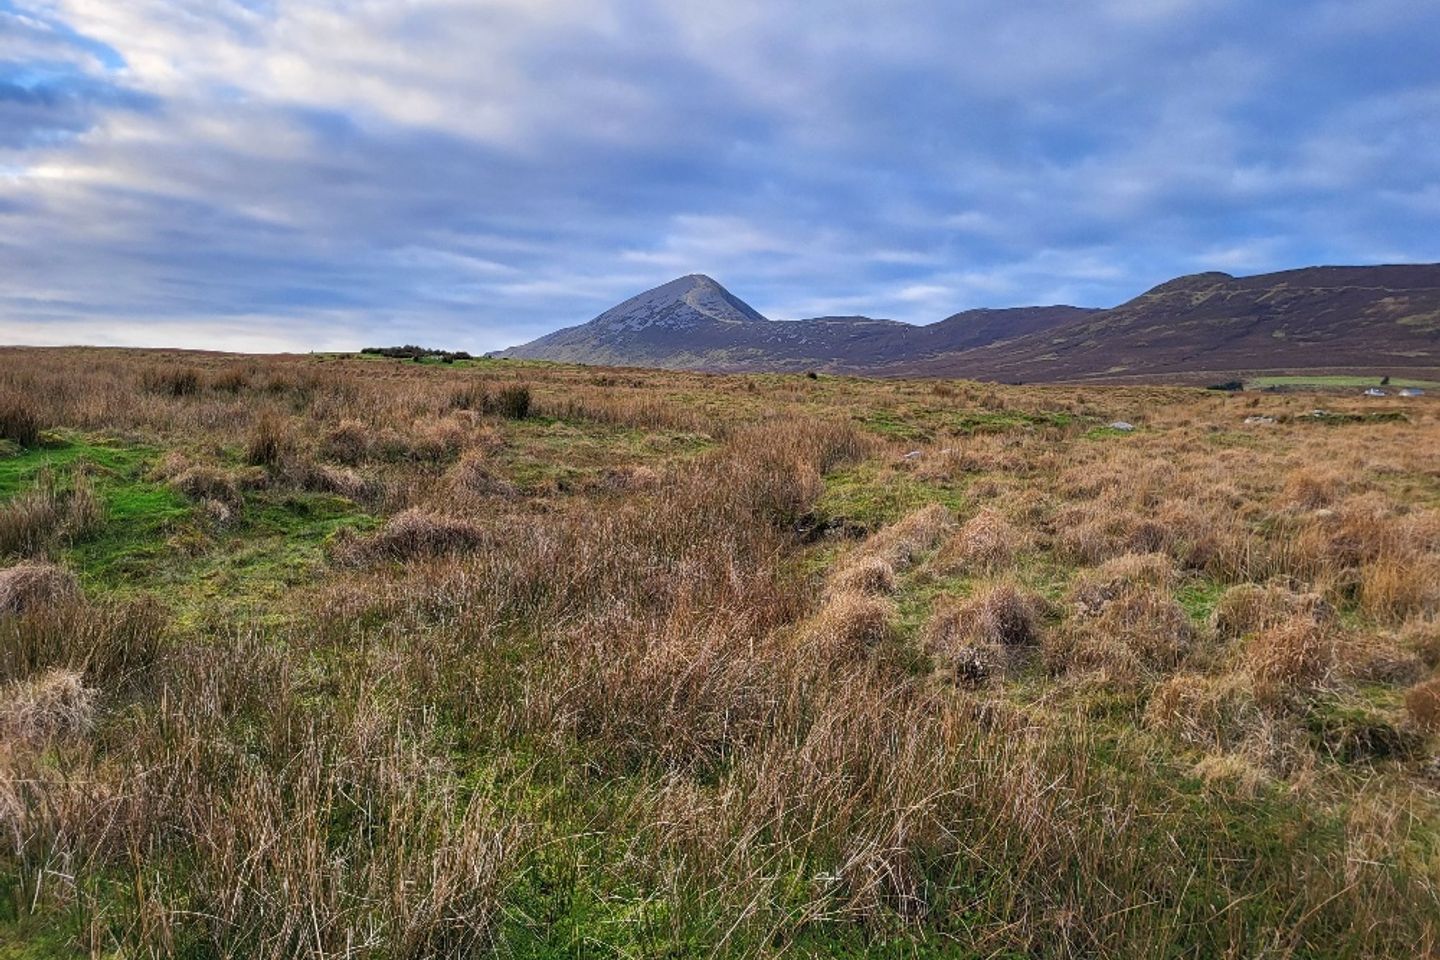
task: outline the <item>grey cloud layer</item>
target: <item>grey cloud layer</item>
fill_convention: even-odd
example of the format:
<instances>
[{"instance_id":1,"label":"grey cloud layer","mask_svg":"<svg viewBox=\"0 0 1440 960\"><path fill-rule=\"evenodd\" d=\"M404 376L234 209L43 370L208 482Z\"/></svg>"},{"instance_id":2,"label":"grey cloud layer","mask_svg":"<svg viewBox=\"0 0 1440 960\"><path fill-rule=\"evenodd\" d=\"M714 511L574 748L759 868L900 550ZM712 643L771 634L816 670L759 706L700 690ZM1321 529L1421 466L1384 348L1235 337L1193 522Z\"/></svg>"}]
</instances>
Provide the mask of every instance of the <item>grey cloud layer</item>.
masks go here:
<instances>
[{"instance_id":1,"label":"grey cloud layer","mask_svg":"<svg viewBox=\"0 0 1440 960\"><path fill-rule=\"evenodd\" d=\"M1440 12L1402 0L1270 5L1208 0L1007 3L845 2L803 5L517 0L478 3L0 0L0 341L150 343L307 350L406 340L489 350L588 318L622 297L684 272L711 272L771 317L860 312L924 322L968 306L1063 301L1106 305L1177 273L1213 268L1243 272L1316 262L1440 259L1440 73L1426 39L1440 33Z\"/></svg>"}]
</instances>

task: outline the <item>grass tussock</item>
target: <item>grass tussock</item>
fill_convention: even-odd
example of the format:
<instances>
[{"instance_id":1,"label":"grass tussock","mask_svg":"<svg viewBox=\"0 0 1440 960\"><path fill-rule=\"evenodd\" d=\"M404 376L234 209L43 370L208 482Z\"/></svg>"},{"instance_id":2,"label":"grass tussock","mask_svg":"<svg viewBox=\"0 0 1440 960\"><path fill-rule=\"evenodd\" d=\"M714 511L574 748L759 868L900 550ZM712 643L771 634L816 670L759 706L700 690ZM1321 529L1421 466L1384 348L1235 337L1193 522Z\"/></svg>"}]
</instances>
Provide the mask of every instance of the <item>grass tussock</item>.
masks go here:
<instances>
[{"instance_id":1,"label":"grass tussock","mask_svg":"<svg viewBox=\"0 0 1440 960\"><path fill-rule=\"evenodd\" d=\"M1286 478L1282 494L1283 501L1290 506L1306 510L1315 510L1328 507L1340 500L1347 491L1349 485L1344 477L1334 470L1312 467L1305 467L1290 473Z\"/></svg>"},{"instance_id":2,"label":"grass tussock","mask_svg":"<svg viewBox=\"0 0 1440 960\"><path fill-rule=\"evenodd\" d=\"M1258 687L1271 696L1297 689L1312 690L1325 684L1333 678L1340 658L1340 641L1336 630L1303 614L1291 617L1252 636L1243 646L1243 663Z\"/></svg>"},{"instance_id":3,"label":"grass tussock","mask_svg":"<svg viewBox=\"0 0 1440 960\"><path fill-rule=\"evenodd\" d=\"M284 458L293 447L293 437L285 420L277 414L268 411L261 414L253 424L246 442L245 461L252 466L274 468L280 466Z\"/></svg>"},{"instance_id":4,"label":"grass tussock","mask_svg":"<svg viewBox=\"0 0 1440 960\"><path fill-rule=\"evenodd\" d=\"M532 405L532 394L529 386L524 384L507 384L499 386L475 380L462 384L454 389L450 398L451 407L514 420L523 420L528 416Z\"/></svg>"},{"instance_id":5,"label":"grass tussock","mask_svg":"<svg viewBox=\"0 0 1440 960\"><path fill-rule=\"evenodd\" d=\"M80 593L78 581L71 572L53 564L38 562L28 562L0 569L0 615L17 615L37 607L75 599Z\"/></svg>"},{"instance_id":6,"label":"grass tussock","mask_svg":"<svg viewBox=\"0 0 1440 960\"><path fill-rule=\"evenodd\" d=\"M95 719L98 691L85 685L81 673L58 667L26 680L13 682L0 691L0 730L9 740L30 743L45 742L58 737L83 735L91 729Z\"/></svg>"},{"instance_id":7,"label":"grass tussock","mask_svg":"<svg viewBox=\"0 0 1440 960\"><path fill-rule=\"evenodd\" d=\"M1421 731L1431 734L1440 733L1440 678L1432 678L1413 686L1406 691L1404 699L1406 712L1412 723Z\"/></svg>"},{"instance_id":8,"label":"grass tussock","mask_svg":"<svg viewBox=\"0 0 1440 960\"><path fill-rule=\"evenodd\" d=\"M1144 721L1148 727L1163 731L1186 744L1208 750L1222 751L1238 749L1264 723L1265 718L1248 677L1243 674L1208 674L1184 673L1170 677L1155 687L1145 707Z\"/></svg>"},{"instance_id":9,"label":"grass tussock","mask_svg":"<svg viewBox=\"0 0 1440 960\"><path fill-rule=\"evenodd\" d=\"M940 504L932 504L911 513L868 538L833 572L830 578L831 593L887 594L897 588L897 573L912 565L921 555L932 549L945 530L954 525L949 512ZM807 499L818 494L811 470L802 466L798 472L810 490L806 492Z\"/></svg>"},{"instance_id":10,"label":"grass tussock","mask_svg":"<svg viewBox=\"0 0 1440 960\"><path fill-rule=\"evenodd\" d=\"M194 367L174 366L148 368L142 374L142 382L145 390L153 393L174 398L190 397L199 393L202 385L202 376L200 371Z\"/></svg>"},{"instance_id":11,"label":"grass tussock","mask_svg":"<svg viewBox=\"0 0 1440 960\"><path fill-rule=\"evenodd\" d=\"M1333 622L1335 609L1319 595L1312 593L1298 593L1276 584L1261 585L1249 583L1237 585L1226 590L1219 599L1210 617L1211 626L1219 638L1226 640L1237 640L1254 632L1276 626L1294 617L1309 618L1319 623Z\"/></svg>"},{"instance_id":12,"label":"grass tussock","mask_svg":"<svg viewBox=\"0 0 1440 960\"><path fill-rule=\"evenodd\" d=\"M934 566L943 572L968 572L994 574L1008 568L1014 563L1016 555L1027 548L1028 538L999 512L992 509L984 509L967 521L947 539L936 557Z\"/></svg>"},{"instance_id":13,"label":"grass tussock","mask_svg":"<svg viewBox=\"0 0 1440 960\"><path fill-rule=\"evenodd\" d=\"M44 558L63 545L82 540L100 531L106 521L106 507L88 473L78 469L70 479L68 487L63 489L47 474L33 487L0 506L0 557Z\"/></svg>"},{"instance_id":14,"label":"grass tussock","mask_svg":"<svg viewBox=\"0 0 1440 960\"><path fill-rule=\"evenodd\" d=\"M1169 673L1179 668L1195 649L1199 636L1187 613L1172 595L1177 571L1169 557L1161 554L1126 554L1085 572L1072 584L1067 597L1071 617L1046 642L1045 659L1057 673L1075 669L1099 671L1117 679L1130 681Z\"/></svg>"},{"instance_id":15,"label":"grass tussock","mask_svg":"<svg viewBox=\"0 0 1440 960\"><path fill-rule=\"evenodd\" d=\"M190 465L169 480L170 486L182 495L197 501L214 500L233 508L244 502L241 486L233 472L207 465Z\"/></svg>"},{"instance_id":16,"label":"grass tussock","mask_svg":"<svg viewBox=\"0 0 1440 960\"><path fill-rule=\"evenodd\" d=\"M1440 557L1433 556L1384 557L1363 566L1360 571L1358 589L1360 605L1365 612L1378 621L1397 624L1416 617L1432 617L1440 613Z\"/></svg>"},{"instance_id":17,"label":"grass tussock","mask_svg":"<svg viewBox=\"0 0 1440 960\"><path fill-rule=\"evenodd\" d=\"M861 551L862 556L881 559L898 568L911 564L922 554L932 549L945 532L953 528L954 522L950 513L943 505L936 503L918 509L894 524L885 528L865 542Z\"/></svg>"},{"instance_id":18,"label":"grass tussock","mask_svg":"<svg viewBox=\"0 0 1440 960\"><path fill-rule=\"evenodd\" d=\"M466 552L478 548L488 540L485 530L469 520L430 513L413 508L393 516L383 528L371 536L353 541L345 551L348 558L357 561L393 560L402 562Z\"/></svg>"},{"instance_id":19,"label":"grass tussock","mask_svg":"<svg viewBox=\"0 0 1440 960\"><path fill-rule=\"evenodd\" d=\"M832 595L804 631L805 648L822 664L847 664L859 661L869 652L894 638L896 614L893 605L884 598L857 591L847 591Z\"/></svg>"}]
</instances>

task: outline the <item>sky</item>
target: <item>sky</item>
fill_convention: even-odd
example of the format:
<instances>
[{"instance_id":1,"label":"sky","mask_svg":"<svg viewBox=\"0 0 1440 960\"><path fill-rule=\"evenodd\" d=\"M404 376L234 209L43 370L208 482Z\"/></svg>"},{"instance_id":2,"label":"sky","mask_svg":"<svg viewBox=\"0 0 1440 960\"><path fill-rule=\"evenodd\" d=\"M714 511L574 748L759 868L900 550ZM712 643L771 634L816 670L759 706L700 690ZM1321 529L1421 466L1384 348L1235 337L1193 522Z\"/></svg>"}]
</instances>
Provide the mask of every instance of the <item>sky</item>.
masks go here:
<instances>
[{"instance_id":1,"label":"sky","mask_svg":"<svg viewBox=\"0 0 1440 960\"><path fill-rule=\"evenodd\" d=\"M798 4L734 0L0 0L0 343L140 345L259 351L335 350L410 342L475 351L502 348L590 318L624 298L685 273L708 273L771 319L854 313L926 324L968 307L1050 303L1111 306L1171 277L1210 269L1245 274L1320 263L1440 262L1440 4L1430 0L823 0Z\"/></svg>"}]
</instances>

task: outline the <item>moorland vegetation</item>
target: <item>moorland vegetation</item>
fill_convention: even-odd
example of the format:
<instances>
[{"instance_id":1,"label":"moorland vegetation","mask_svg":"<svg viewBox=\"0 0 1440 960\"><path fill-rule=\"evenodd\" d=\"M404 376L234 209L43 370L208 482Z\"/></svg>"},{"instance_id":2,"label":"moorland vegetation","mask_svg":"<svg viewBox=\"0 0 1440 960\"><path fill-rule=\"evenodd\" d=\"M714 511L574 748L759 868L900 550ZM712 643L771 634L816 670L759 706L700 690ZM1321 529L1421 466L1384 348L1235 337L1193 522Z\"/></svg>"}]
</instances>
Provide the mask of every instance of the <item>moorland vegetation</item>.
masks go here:
<instances>
[{"instance_id":1,"label":"moorland vegetation","mask_svg":"<svg viewBox=\"0 0 1440 960\"><path fill-rule=\"evenodd\" d=\"M1004 387L965 382L654 372L487 360L424 364L388 359L11 348L0 362L0 955L501 956L1427 956L1440 947L1440 406L1433 401L1127 387Z\"/></svg>"}]
</instances>

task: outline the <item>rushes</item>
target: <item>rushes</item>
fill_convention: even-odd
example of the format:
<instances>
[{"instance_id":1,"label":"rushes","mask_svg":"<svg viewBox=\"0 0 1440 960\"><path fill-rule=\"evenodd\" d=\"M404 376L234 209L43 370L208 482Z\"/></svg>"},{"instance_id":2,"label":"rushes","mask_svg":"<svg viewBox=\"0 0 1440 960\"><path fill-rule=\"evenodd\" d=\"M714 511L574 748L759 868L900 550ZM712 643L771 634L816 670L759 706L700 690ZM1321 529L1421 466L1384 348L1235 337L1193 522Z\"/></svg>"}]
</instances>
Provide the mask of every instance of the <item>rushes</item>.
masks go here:
<instances>
[{"instance_id":1,"label":"rushes","mask_svg":"<svg viewBox=\"0 0 1440 960\"><path fill-rule=\"evenodd\" d=\"M279 466L292 445L292 436L284 419L270 410L257 417L252 427L247 441L245 457L250 465L274 468Z\"/></svg>"},{"instance_id":2,"label":"rushes","mask_svg":"<svg viewBox=\"0 0 1440 960\"><path fill-rule=\"evenodd\" d=\"M449 404L455 408L475 411L514 420L522 420L528 416L532 401L531 390L527 384L507 384L497 388L480 380L475 380L454 389Z\"/></svg>"},{"instance_id":3,"label":"rushes","mask_svg":"<svg viewBox=\"0 0 1440 960\"><path fill-rule=\"evenodd\" d=\"M61 489L47 473L29 490L0 505L0 557L42 557L53 551L60 543L73 543L97 532L105 523L105 507L88 474L81 469L73 473L68 489Z\"/></svg>"},{"instance_id":4,"label":"rushes","mask_svg":"<svg viewBox=\"0 0 1440 960\"><path fill-rule=\"evenodd\" d=\"M38 406L32 398L13 390L0 391L0 439L8 440L22 447L35 447L39 442L41 424Z\"/></svg>"},{"instance_id":5,"label":"rushes","mask_svg":"<svg viewBox=\"0 0 1440 960\"><path fill-rule=\"evenodd\" d=\"M0 556L30 557L41 554L59 535L64 519L63 504L53 487L38 487L0 505Z\"/></svg>"}]
</instances>

